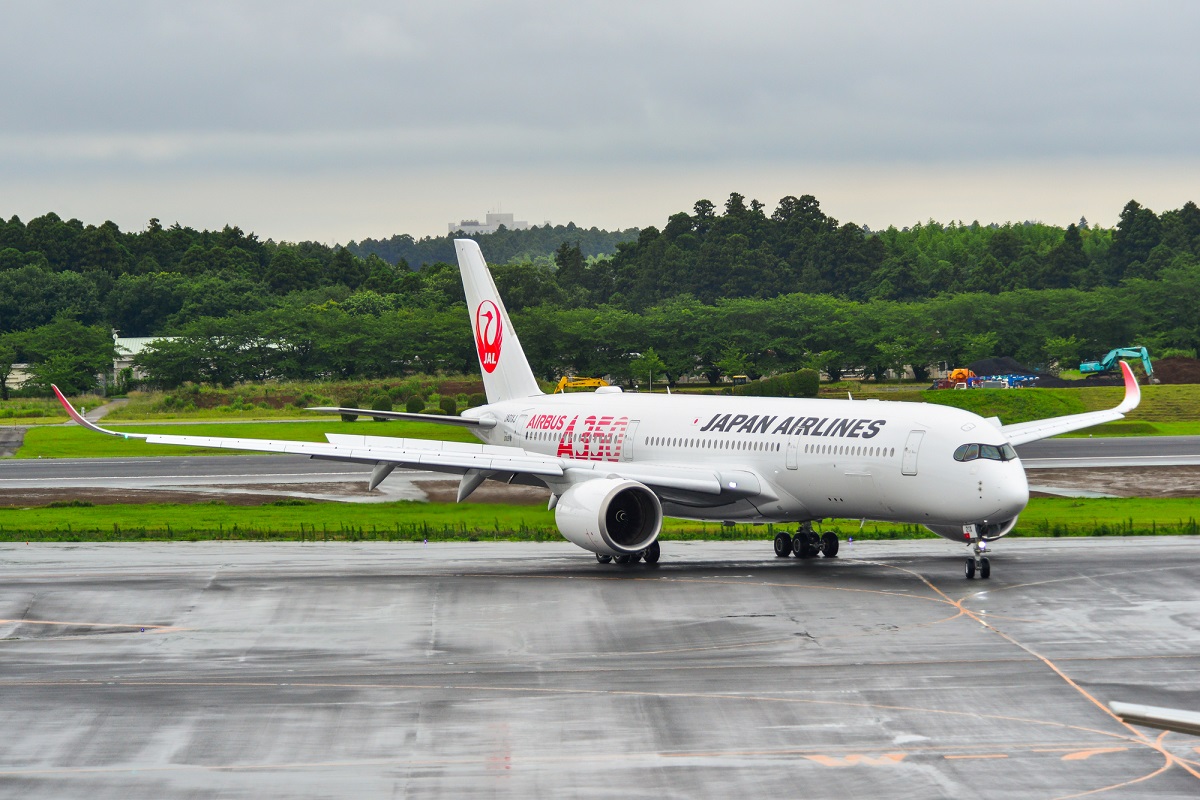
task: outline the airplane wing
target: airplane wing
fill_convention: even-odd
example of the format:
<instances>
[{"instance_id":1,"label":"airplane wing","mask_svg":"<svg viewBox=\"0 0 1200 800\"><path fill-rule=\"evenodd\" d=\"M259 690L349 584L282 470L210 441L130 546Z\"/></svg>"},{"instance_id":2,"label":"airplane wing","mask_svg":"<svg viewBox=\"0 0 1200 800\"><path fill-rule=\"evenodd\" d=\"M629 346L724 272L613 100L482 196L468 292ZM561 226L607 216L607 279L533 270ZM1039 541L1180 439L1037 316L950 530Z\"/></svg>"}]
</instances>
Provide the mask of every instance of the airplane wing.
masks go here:
<instances>
[{"instance_id":1,"label":"airplane wing","mask_svg":"<svg viewBox=\"0 0 1200 800\"><path fill-rule=\"evenodd\" d=\"M1148 706L1114 701L1110 701L1109 708L1126 723L1156 728L1200 737L1200 712L1188 710Z\"/></svg>"},{"instance_id":2,"label":"airplane wing","mask_svg":"<svg viewBox=\"0 0 1200 800\"><path fill-rule=\"evenodd\" d=\"M1121 403L1112 409L1065 416L1001 426L1000 430L1010 443L1014 446L1085 428L1104 423L1122 419L1127 413L1137 407L1141 398L1140 388L1128 363L1120 361L1125 383L1125 396Z\"/></svg>"},{"instance_id":3,"label":"airplane wing","mask_svg":"<svg viewBox=\"0 0 1200 800\"><path fill-rule=\"evenodd\" d=\"M367 416L378 419L415 421L454 426L482 428L486 429L496 427L497 421L490 417L473 418L469 417L373 410L357 408L339 407L309 407L304 410L310 411L341 414L346 415Z\"/></svg>"},{"instance_id":4,"label":"airplane wing","mask_svg":"<svg viewBox=\"0 0 1200 800\"><path fill-rule=\"evenodd\" d=\"M133 433L109 430L91 422L77 412L57 387L52 389L70 417L77 423L97 433L144 441L148 443L304 455L316 458L375 464L384 468L379 481L395 467L414 468L460 474L474 472L501 478L522 475L579 480L591 478L619 477L637 481L653 488L713 495L749 496L761 487L756 475L740 470L726 474L706 469L617 462L597 462L557 457L504 446L431 440L336 434L326 434L327 442ZM371 488L378 482L373 476Z\"/></svg>"}]
</instances>

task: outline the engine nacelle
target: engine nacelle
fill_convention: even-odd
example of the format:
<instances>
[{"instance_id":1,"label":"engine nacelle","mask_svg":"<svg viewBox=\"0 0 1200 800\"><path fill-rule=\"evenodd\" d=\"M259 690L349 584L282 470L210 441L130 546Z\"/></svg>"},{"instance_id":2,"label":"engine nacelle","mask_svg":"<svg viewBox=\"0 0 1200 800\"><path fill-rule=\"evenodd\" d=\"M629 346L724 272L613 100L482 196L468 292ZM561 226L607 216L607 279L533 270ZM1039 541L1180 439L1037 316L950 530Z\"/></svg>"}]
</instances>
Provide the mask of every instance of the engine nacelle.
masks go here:
<instances>
[{"instance_id":1,"label":"engine nacelle","mask_svg":"<svg viewBox=\"0 0 1200 800\"><path fill-rule=\"evenodd\" d=\"M595 553L615 556L636 553L645 549L655 542L660 532L663 518L661 505L656 495L645 486L635 481L611 478L590 480L572 485L562 494L555 507L556 525L568 541Z\"/></svg>"},{"instance_id":2,"label":"engine nacelle","mask_svg":"<svg viewBox=\"0 0 1200 800\"><path fill-rule=\"evenodd\" d=\"M1015 527L1019 517L1015 516L1009 519L997 522L979 523L980 538L986 541L993 541L1011 532ZM970 538L964 534L962 526L944 525L925 525L924 527L943 538L960 543L970 543Z\"/></svg>"}]
</instances>

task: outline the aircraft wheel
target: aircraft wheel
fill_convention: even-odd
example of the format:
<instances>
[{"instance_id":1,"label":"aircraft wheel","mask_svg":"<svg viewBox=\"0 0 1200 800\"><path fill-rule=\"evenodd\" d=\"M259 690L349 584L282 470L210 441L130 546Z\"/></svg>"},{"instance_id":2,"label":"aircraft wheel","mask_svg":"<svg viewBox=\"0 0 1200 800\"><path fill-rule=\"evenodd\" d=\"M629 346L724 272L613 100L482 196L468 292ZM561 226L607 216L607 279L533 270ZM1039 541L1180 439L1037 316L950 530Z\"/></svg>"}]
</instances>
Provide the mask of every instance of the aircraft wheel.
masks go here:
<instances>
[{"instance_id":1,"label":"aircraft wheel","mask_svg":"<svg viewBox=\"0 0 1200 800\"><path fill-rule=\"evenodd\" d=\"M839 550L840 544L838 537L833 532L825 532L822 537L822 552L826 558L831 558L836 557Z\"/></svg>"},{"instance_id":2,"label":"aircraft wheel","mask_svg":"<svg viewBox=\"0 0 1200 800\"><path fill-rule=\"evenodd\" d=\"M656 541L652 544L644 551L643 558L647 564L654 564L658 562L660 557L661 552L659 543Z\"/></svg>"},{"instance_id":3,"label":"aircraft wheel","mask_svg":"<svg viewBox=\"0 0 1200 800\"><path fill-rule=\"evenodd\" d=\"M817 555L820 540L815 533L799 533L793 540L793 551L798 558L804 559L811 558Z\"/></svg>"},{"instance_id":4,"label":"aircraft wheel","mask_svg":"<svg viewBox=\"0 0 1200 800\"><path fill-rule=\"evenodd\" d=\"M612 562L613 558L611 555L597 553L596 556L597 561L602 564L607 564Z\"/></svg>"},{"instance_id":5,"label":"aircraft wheel","mask_svg":"<svg viewBox=\"0 0 1200 800\"><path fill-rule=\"evenodd\" d=\"M781 532L776 533L774 540L774 552L777 557L786 557L790 555L792 551L792 538L787 532Z\"/></svg>"},{"instance_id":6,"label":"aircraft wheel","mask_svg":"<svg viewBox=\"0 0 1200 800\"><path fill-rule=\"evenodd\" d=\"M986 557L982 557L979 574L981 579L988 579L990 576L990 560Z\"/></svg>"},{"instance_id":7,"label":"aircraft wheel","mask_svg":"<svg viewBox=\"0 0 1200 800\"><path fill-rule=\"evenodd\" d=\"M633 557L627 554L615 556L615 563L622 565L626 565L630 564Z\"/></svg>"},{"instance_id":8,"label":"aircraft wheel","mask_svg":"<svg viewBox=\"0 0 1200 800\"><path fill-rule=\"evenodd\" d=\"M974 558L967 558L965 562L965 576L968 580L974 578L976 569Z\"/></svg>"}]
</instances>

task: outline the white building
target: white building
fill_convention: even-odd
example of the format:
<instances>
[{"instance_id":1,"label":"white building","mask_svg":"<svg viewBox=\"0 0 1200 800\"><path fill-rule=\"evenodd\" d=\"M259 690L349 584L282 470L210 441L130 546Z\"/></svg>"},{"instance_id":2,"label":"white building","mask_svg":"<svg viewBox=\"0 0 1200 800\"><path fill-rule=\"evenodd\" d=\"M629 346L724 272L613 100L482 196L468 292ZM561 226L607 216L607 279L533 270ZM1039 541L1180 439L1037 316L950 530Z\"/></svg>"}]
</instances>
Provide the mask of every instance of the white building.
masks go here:
<instances>
[{"instance_id":1,"label":"white building","mask_svg":"<svg viewBox=\"0 0 1200 800\"><path fill-rule=\"evenodd\" d=\"M481 224L478 220L463 220L457 224L449 223L449 233L461 232L468 235L477 234L486 234L495 233L501 225L510 230L527 230L530 226L527 221L515 221L512 213L487 213L485 222Z\"/></svg>"},{"instance_id":2,"label":"white building","mask_svg":"<svg viewBox=\"0 0 1200 800\"><path fill-rule=\"evenodd\" d=\"M133 378L141 379L146 377L140 370L133 367L133 360L151 343L157 341L171 341L178 337L163 336L145 337L121 337L113 335L115 348L114 352L113 375L118 377L124 368L133 368Z\"/></svg>"}]
</instances>

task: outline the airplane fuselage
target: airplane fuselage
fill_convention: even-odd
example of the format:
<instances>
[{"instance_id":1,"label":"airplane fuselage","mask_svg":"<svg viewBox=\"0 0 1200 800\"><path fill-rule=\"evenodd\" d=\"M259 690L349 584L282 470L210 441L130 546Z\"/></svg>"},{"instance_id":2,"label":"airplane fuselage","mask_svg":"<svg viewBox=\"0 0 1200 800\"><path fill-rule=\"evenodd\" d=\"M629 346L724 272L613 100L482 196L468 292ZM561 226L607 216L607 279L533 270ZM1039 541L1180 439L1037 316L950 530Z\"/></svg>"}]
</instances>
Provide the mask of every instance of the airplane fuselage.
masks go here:
<instances>
[{"instance_id":1,"label":"airplane fuselage","mask_svg":"<svg viewBox=\"0 0 1200 800\"><path fill-rule=\"evenodd\" d=\"M955 460L955 452L965 444L1001 446L1004 438L991 423L972 413L945 406L899 402L621 393L610 389L595 393L555 394L494 404L467 412L467 416L492 416L498 425L477 433L484 442L578 462L660 465L676 469L703 468L745 488L761 483L754 492L729 490L714 498L682 492L663 496L664 514L688 519L787 522L829 518L860 518L944 526L991 523L1016 517L1028 502L1028 490L1023 468L1018 458Z\"/></svg>"}]
</instances>

